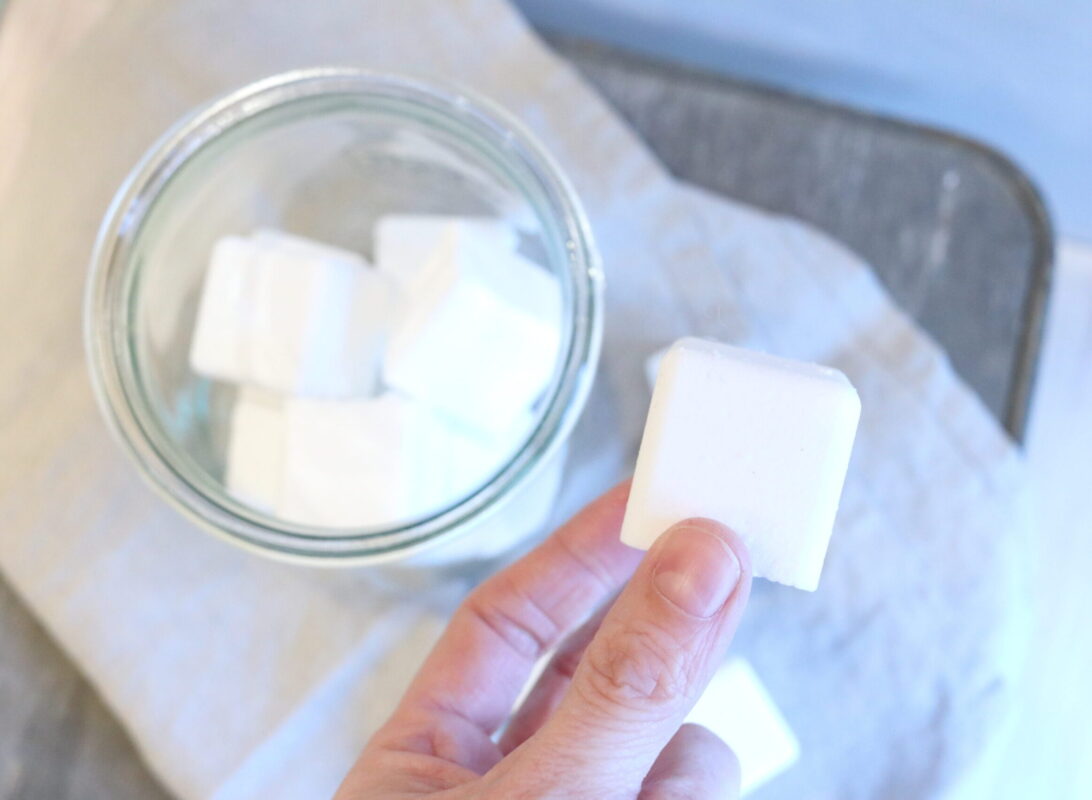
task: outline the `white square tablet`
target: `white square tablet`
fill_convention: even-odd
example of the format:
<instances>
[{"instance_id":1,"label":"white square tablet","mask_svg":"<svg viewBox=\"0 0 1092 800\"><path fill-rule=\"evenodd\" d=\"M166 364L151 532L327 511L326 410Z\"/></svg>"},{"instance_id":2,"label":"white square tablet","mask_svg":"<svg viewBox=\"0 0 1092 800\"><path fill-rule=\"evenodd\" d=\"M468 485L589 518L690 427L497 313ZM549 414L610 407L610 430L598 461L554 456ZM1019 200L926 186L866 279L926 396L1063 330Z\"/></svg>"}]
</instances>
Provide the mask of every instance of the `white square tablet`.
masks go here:
<instances>
[{"instance_id":1,"label":"white square tablet","mask_svg":"<svg viewBox=\"0 0 1092 800\"><path fill-rule=\"evenodd\" d=\"M798 760L800 751L798 740L748 662L740 658L732 658L715 673L706 690L685 721L699 724L713 732L732 748L740 762L742 794L746 794L790 767Z\"/></svg>"},{"instance_id":2,"label":"white square tablet","mask_svg":"<svg viewBox=\"0 0 1092 800\"><path fill-rule=\"evenodd\" d=\"M438 250L445 246L445 238L452 233L469 236L501 251L515 251L519 239L514 229L503 221L486 217L477 218L440 215L385 215L376 222L374 252L376 268L390 276L408 294L413 294L428 262Z\"/></svg>"},{"instance_id":3,"label":"white square tablet","mask_svg":"<svg viewBox=\"0 0 1092 800\"><path fill-rule=\"evenodd\" d=\"M282 396L252 387L239 387L231 415L225 482L228 492L246 504L263 511L273 511L280 496L284 456L283 449L285 433L284 400Z\"/></svg>"},{"instance_id":4,"label":"white square tablet","mask_svg":"<svg viewBox=\"0 0 1092 800\"><path fill-rule=\"evenodd\" d=\"M255 262L258 251L249 240L241 237L230 236L219 239L214 246L205 275L190 350L190 364L194 372L209 377L224 380L236 380L249 372L250 332L246 320L246 311L255 290Z\"/></svg>"},{"instance_id":5,"label":"white square tablet","mask_svg":"<svg viewBox=\"0 0 1092 800\"><path fill-rule=\"evenodd\" d=\"M735 530L749 549L755 575L808 590L816 589L842 490L860 413L860 399L846 377L839 371L689 337L674 344L660 365L621 532L623 542L646 550L667 528L686 517L712 517Z\"/></svg>"},{"instance_id":6,"label":"white square tablet","mask_svg":"<svg viewBox=\"0 0 1092 800\"><path fill-rule=\"evenodd\" d=\"M305 396L341 398L368 396L375 391L384 341L394 310L393 287L384 277L358 259L337 259L291 246L261 246L249 313L251 342L249 380L266 388Z\"/></svg>"},{"instance_id":7,"label":"white square tablet","mask_svg":"<svg viewBox=\"0 0 1092 800\"><path fill-rule=\"evenodd\" d=\"M484 438L445 419L427 405L391 391L379 396L363 400L286 399L284 466L277 512L286 519L306 524L344 528L379 526L420 517L454 504L487 480L512 455L529 428L516 428L503 437Z\"/></svg>"},{"instance_id":8,"label":"white square tablet","mask_svg":"<svg viewBox=\"0 0 1092 800\"><path fill-rule=\"evenodd\" d=\"M338 398L370 395L376 390L385 336L396 311L393 283L352 253L279 232L264 230L249 238L226 237L217 243L206 276L189 358L195 372L209 377L293 394Z\"/></svg>"},{"instance_id":9,"label":"white square tablet","mask_svg":"<svg viewBox=\"0 0 1092 800\"><path fill-rule=\"evenodd\" d=\"M647 383L650 390L654 389L661 362L670 348L665 347L655 352L648 356L644 363L644 372Z\"/></svg>"},{"instance_id":10,"label":"white square tablet","mask_svg":"<svg viewBox=\"0 0 1092 800\"><path fill-rule=\"evenodd\" d=\"M436 461L446 456L437 453L432 463L419 459L420 443L428 441L432 417L420 405L391 393L367 400L326 400L290 398L287 407L283 490L276 512L286 520L311 525L346 528L387 524L423 513L432 501L438 480Z\"/></svg>"},{"instance_id":11,"label":"white square tablet","mask_svg":"<svg viewBox=\"0 0 1092 800\"><path fill-rule=\"evenodd\" d=\"M383 366L383 380L390 386L427 403L461 423L487 432L500 433L513 427L545 389L554 371L561 339L561 297L559 283L546 270L464 227L451 225L415 283L402 316L392 332Z\"/></svg>"}]
</instances>

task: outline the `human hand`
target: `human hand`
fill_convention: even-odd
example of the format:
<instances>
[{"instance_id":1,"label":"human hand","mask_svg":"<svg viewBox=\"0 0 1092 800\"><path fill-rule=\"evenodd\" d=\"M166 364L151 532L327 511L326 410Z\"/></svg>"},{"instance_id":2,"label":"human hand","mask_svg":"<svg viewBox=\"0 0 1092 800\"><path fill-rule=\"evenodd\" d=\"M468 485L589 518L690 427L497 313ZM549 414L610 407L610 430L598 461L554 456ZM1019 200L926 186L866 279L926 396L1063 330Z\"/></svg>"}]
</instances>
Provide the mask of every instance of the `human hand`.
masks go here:
<instances>
[{"instance_id":1,"label":"human hand","mask_svg":"<svg viewBox=\"0 0 1092 800\"><path fill-rule=\"evenodd\" d=\"M738 798L739 765L728 747L703 727L681 724L722 660L748 600L751 582L749 558L736 534L711 520L692 519L676 524L644 556L617 541L629 486L623 485L600 497L528 555L483 583L462 603L390 719L370 740L334 800L401 800L411 798L498 800L569 798L664 800L671 798ZM509 722L513 707L539 658L561 645L528 696ZM508 721L497 742L493 736Z\"/></svg>"}]
</instances>

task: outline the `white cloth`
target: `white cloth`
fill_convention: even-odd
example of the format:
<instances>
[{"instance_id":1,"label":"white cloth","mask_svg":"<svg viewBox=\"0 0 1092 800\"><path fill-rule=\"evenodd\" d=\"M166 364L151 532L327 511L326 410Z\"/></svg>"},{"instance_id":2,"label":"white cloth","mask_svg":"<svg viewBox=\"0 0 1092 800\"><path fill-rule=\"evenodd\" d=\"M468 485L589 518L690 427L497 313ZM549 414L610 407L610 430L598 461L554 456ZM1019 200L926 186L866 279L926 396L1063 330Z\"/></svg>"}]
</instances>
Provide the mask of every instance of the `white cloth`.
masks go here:
<instances>
[{"instance_id":1,"label":"white cloth","mask_svg":"<svg viewBox=\"0 0 1092 800\"><path fill-rule=\"evenodd\" d=\"M272 563L205 536L149 492L109 438L91 401L80 342L81 291L94 232L109 200L128 168L161 131L193 105L247 81L292 67L334 63L434 74L463 82L500 101L524 120L555 154L586 203L605 262L609 289L605 346L599 381L574 438L558 515L566 514L630 470L648 399L642 372L643 358L681 333L704 334L833 364L848 373L863 397L862 425L822 585L814 596L773 585L758 585L735 650L750 659L802 741L799 766L761 790L756 797L884 798L936 796L976 753L1002 710L1008 679L999 659L1017 627L1020 459L986 411L958 380L935 345L894 307L863 263L813 230L675 184L608 107L499 0L291 3L266 0L89 3L78 13L57 0L24 0L9 7L0 49L0 295L7 300L0 331L0 569L104 695L163 782L181 798L317 798L329 794L370 732L385 716L438 632L462 587L400 593L384 572L311 570ZM37 18L53 25L40 39L16 39Z\"/></svg>"}]
</instances>

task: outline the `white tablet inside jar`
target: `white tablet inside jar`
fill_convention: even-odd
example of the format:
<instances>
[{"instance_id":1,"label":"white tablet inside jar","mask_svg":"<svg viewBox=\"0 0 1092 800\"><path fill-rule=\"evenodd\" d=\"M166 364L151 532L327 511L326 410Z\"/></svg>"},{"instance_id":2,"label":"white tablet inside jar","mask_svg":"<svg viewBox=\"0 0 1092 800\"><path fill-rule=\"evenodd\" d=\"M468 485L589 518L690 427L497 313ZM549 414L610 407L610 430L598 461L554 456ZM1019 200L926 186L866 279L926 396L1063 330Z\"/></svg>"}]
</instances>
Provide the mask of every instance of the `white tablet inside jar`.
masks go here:
<instances>
[{"instance_id":1,"label":"white tablet inside jar","mask_svg":"<svg viewBox=\"0 0 1092 800\"><path fill-rule=\"evenodd\" d=\"M602 320L600 270L580 203L554 163L520 125L486 100L408 79L342 70L312 70L270 78L224 97L181 121L152 148L122 187L101 229L87 294L86 335L94 383L105 416L146 479L179 508L213 532L269 555L321 563L438 562L495 556L541 526L551 506L567 438L586 398L598 354Z\"/></svg>"}]
</instances>

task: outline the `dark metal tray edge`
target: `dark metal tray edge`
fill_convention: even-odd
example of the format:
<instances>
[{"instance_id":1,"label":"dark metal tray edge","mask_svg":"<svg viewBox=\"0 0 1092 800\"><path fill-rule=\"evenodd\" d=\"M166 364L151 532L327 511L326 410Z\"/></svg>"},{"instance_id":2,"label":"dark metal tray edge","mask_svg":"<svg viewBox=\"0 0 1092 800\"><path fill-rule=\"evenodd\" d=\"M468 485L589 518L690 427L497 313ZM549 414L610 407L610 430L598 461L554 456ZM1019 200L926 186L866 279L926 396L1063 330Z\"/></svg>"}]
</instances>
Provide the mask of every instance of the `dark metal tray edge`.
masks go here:
<instances>
[{"instance_id":1,"label":"dark metal tray edge","mask_svg":"<svg viewBox=\"0 0 1092 800\"><path fill-rule=\"evenodd\" d=\"M742 91L796 104L802 104L841 115L939 140L975 153L993 166L1001 179L1011 187L1014 195L1025 209L1033 235L1034 257L1013 371L1013 382L1007 399L1002 424L1016 441L1023 442L1036 375L1048 302L1053 276L1054 250L1054 230L1044 197L1035 183L1013 158L994 147L964 134L879 113L864 110L784 89L676 63L659 60L613 45L605 45L582 38L542 31L545 40L564 56L567 50L577 50L584 56L615 62L630 63L643 69L656 71L671 79Z\"/></svg>"}]
</instances>

